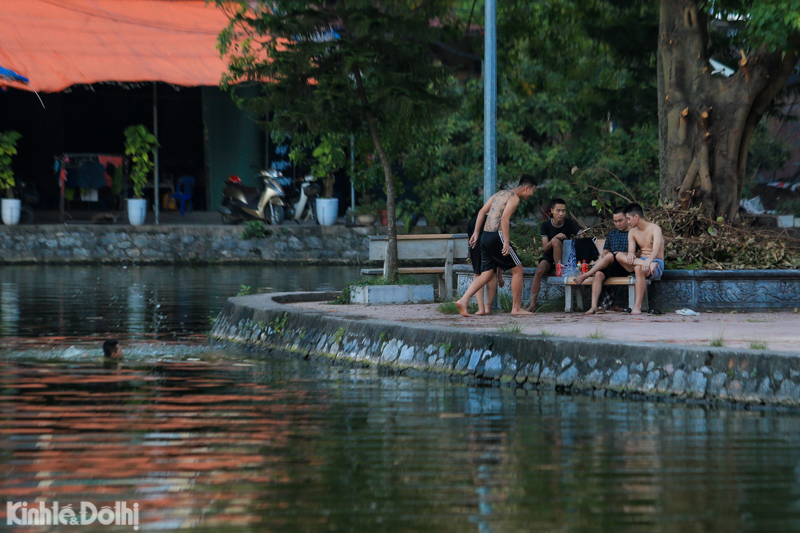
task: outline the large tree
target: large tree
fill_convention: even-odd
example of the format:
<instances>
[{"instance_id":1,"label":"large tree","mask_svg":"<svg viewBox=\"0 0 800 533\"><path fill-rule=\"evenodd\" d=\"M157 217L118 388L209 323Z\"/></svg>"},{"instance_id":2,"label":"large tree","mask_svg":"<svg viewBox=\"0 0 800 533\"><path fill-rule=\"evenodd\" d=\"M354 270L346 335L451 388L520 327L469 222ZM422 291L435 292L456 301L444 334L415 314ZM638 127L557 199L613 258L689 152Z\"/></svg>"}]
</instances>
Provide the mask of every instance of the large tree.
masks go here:
<instances>
[{"instance_id":1,"label":"large tree","mask_svg":"<svg viewBox=\"0 0 800 533\"><path fill-rule=\"evenodd\" d=\"M397 264L394 160L416 125L423 124L447 107L442 92L449 75L433 53L438 43L454 40L448 14L452 4L443 0L213 0L229 14L230 24L219 37L221 52L229 57L229 72L222 84L231 88L244 82L257 82L262 90L256 99L240 98L240 103L262 113L275 113L270 126L280 132L303 137L347 138L351 134L369 137L384 174L388 216L388 278L396 279Z\"/></svg>"},{"instance_id":2,"label":"large tree","mask_svg":"<svg viewBox=\"0 0 800 533\"><path fill-rule=\"evenodd\" d=\"M658 83L660 166L660 194L662 201L678 201L685 207L699 203L707 216L735 220L742 195L749 146L757 126L797 65L800 40L800 0L661 0L658 52ZM734 63L735 73L729 76L717 73L709 61L712 55L723 63Z\"/></svg>"}]
</instances>

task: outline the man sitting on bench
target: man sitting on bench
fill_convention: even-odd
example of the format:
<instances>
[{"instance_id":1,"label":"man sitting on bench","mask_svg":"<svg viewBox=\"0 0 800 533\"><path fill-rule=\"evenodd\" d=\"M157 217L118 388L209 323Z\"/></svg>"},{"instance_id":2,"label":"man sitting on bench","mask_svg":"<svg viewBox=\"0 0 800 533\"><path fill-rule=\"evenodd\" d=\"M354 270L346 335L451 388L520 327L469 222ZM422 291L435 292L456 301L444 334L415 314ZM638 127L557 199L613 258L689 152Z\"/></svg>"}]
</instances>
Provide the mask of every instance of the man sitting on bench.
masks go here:
<instances>
[{"instance_id":1,"label":"man sitting on bench","mask_svg":"<svg viewBox=\"0 0 800 533\"><path fill-rule=\"evenodd\" d=\"M550 203L551 218L542 222L540 229L543 254L537 267L532 284L531 297L531 302L528 308L531 312L535 311L542 278L552 270L556 264L562 260L563 241L569 239L580 233L581 229L577 222L566 217L567 211L566 201L560 198L553 198Z\"/></svg>"},{"instance_id":2,"label":"man sitting on bench","mask_svg":"<svg viewBox=\"0 0 800 533\"><path fill-rule=\"evenodd\" d=\"M599 299L604 281L609 278L629 276L634 267L625 267L616 260L616 253L621 252L628 253L628 236L629 224L624 212L624 208L620 206L613 210L613 221L616 229L610 231L607 235L601 257L595 263L589 271L576 277L575 284L582 285L589 277L594 276L592 284L592 301L591 308L584 314L591 315L604 312L605 308L599 306Z\"/></svg>"},{"instance_id":3,"label":"man sitting on bench","mask_svg":"<svg viewBox=\"0 0 800 533\"><path fill-rule=\"evenodd\" d=\"M664 260L664 240L661 228L656 224L645 220L642 207L636 203L631 203L625 207L625 214L631 228L628 233L628 253L616 253L617 261L626 268L633 267L636 276L635 287L635 304L630 313L634 315L640 314L646 286L646 279L659 280L663 273L665 265ZM637 259L636 248L640 248L640 255Z\"/></svg>"}]
</instances>

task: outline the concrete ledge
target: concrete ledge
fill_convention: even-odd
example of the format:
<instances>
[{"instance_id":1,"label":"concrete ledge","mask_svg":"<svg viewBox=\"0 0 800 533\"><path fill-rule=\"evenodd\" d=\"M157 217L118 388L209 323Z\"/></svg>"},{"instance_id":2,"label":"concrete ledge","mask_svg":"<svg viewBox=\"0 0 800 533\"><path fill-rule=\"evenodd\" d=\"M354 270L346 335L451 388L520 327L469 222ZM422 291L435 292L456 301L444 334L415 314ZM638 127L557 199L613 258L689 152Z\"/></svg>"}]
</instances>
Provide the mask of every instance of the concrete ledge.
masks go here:
<instances>
[{"instance_id":1,"label":"concrete ledge","mask_svg":"<svg viewBox=\"0 0 800 533\"><path fill-rule=\"evenodd\" d=\"M577 338L478 332L463 329L375 320L360 316L341 317L300 309L281 302L330 298L330 293L306 293L298 296L286 294L258 295L230 298L217 319L210 335L215 342L232 343L254 350L279 350L305 357L322 357L349 364L376 365L387 370L409 376L426 375L459 382L525 388L553 388L600 395L629 395L640 398L775 406L794 410L800 408L800 356L760 351L658 344L645 344Z\"/></svg>"},{"instance_id":2,"label":"concrete ledge","mask_svg":"<svg viewBox=\"0 0 800 533\"><path fill-rule=\"evenodd\" d=\"M414 303L432 303L434 299L433 285L368 285L366 286L355 286L351 287L351 302L368 305L380 305Z\"/></svg>"},{"instance_id":3,"label":"concrete ledge","mask_svg":"<svg viewBox=\"0 0 800 533\"><path fill-rule=\"evenodd\" d=\"M28 225L8 226L0 224L0 264L51 263L128 263L151 264L244 263L360 264L368 259L369 236L386 230L379 227L309 226L286 225L267 228L267 237L246 240L242 238L245 226L195 225L128 226L124 225Z\"/></svg>"}]
</instances>

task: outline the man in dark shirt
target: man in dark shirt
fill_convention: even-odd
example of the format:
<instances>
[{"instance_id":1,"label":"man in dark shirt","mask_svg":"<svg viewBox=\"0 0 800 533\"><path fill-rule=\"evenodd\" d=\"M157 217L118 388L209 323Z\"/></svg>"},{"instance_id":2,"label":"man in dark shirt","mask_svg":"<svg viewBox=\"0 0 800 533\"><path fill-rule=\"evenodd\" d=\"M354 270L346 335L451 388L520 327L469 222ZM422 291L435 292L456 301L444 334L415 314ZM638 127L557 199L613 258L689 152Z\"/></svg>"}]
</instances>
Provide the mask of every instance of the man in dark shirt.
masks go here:
<instances>
[{"instance_id":1,"label":"man in dark shirt","mask_svg":"<svg viewBox=\"0 0 800 533\"><path fill-rule=\"evenodd\" d=\"M599 306L599 300L604 280L611 277L620 277L629 276L631 272L626 265L619 263L615 257L617 252L628 253L628 235L629 225L622 206L613 211L613 221L616 229L610 231L606 238L601 258L597 260L589 271L576 277L575 284L580 285L591 276L594 276L592 284L592 306L585 314L590 315L604 312L605 309Z\"/></svg>"},{"instance_id":2,"label":"man in dark shirt","mask_svg":"<svg viewBox=\"0 0 800 533\"><path fill-rule=\"evenodd\" d=\"M567 208L564 200L560 198L553 198L550 203L552 217L541 224L542 247L544 253L537 267L532 286L531 303L527 310L534 311L540 289L542 277L552 270L555 264L562 260L563 241L571 238L578 234L581 229L575 221L566 217Z\"/></svg>"}]
</instances>

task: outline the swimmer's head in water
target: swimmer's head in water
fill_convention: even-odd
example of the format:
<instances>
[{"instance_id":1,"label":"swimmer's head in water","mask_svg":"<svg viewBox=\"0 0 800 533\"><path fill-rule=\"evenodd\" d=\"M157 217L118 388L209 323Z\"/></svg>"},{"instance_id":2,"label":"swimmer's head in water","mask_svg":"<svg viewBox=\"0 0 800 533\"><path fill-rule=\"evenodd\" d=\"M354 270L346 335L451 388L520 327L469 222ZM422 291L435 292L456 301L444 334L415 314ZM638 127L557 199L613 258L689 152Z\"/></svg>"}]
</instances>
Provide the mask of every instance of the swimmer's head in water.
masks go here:
<instances>
[{"instance_id":1,"label":"swimmer's head in water","mask_svg":"<svg viewBox=\"0 0 800 533\"><path fill-rule=\"evenodd\" d=\"M122 353L121 346L119 346L118 341L114 339L110 339L105 341L102 347L105 357L111 359L122 359Z\"/></svg>"}]
</instances>

